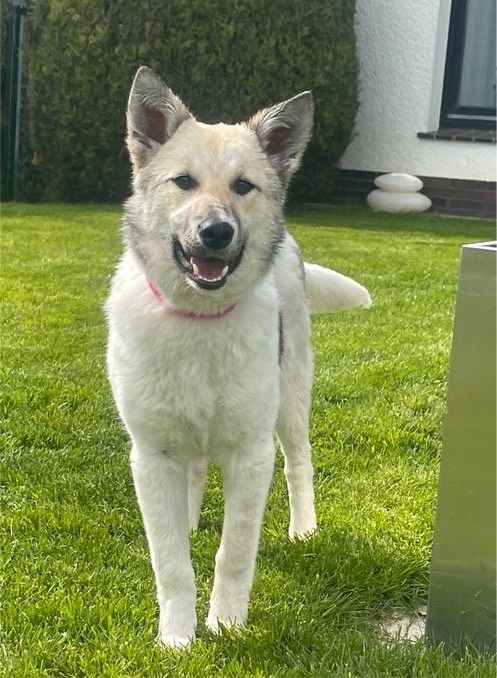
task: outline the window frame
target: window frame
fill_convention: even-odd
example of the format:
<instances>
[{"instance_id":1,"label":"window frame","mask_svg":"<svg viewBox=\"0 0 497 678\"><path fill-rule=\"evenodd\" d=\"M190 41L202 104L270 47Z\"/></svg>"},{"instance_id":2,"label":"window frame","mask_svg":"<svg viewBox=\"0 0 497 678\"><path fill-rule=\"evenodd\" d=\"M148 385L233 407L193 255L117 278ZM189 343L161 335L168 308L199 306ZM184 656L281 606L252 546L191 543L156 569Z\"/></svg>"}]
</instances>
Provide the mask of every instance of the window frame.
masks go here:
<instances>
[{"instance_id":1,"label":"window frame","mask_svg":"<svg viewBox=\"0 0 497 678\"><path fill-rule=\"evenodd\" d=\"M467 0L452 0L446 58L443 90L439 126L442 129L452 128L495 129L496 125L496 108L490 108L461 106L456 104L460 82L463 63L463 48L465 36L467 9Z\"/></svg>"}]
</instances>

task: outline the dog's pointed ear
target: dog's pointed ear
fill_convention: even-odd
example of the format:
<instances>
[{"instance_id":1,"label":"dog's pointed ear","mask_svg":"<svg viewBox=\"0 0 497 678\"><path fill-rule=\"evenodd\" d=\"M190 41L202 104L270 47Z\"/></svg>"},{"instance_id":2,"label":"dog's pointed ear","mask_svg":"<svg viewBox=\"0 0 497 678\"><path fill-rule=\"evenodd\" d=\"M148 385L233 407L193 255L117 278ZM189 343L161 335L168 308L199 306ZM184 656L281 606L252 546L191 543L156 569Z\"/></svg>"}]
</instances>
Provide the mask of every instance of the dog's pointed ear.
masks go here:
<instances>
[{"instance_id":1,"label":"dog's pointed ear","mask_svg":"<svg viewBox=\"0 0 497 678\"><path fill-rule=\"evenodd\" d=\"M292 98L260 111L248 121L247 125L254 130L258 137L264 151L272 162L286 184L298 168L307 145L311 137L313 118L313 103L311 91L305 91Z\"/></svg>"},{"instance_id":2,"label":"dog's pointed ear","mask_svg":"<svg viewBox=\"0 0 497 678\"><path fill-rule=\"evenodd\" d=\"M162 145L168 141L180 125L187 119L192 117L188 110L181 101L167 86L157 74L147 67L143 66L138 69L133 82L128 100L127 117L127 143L132 162L136 169L142 167L152 158Z\"/></svg>"}]
</instances>

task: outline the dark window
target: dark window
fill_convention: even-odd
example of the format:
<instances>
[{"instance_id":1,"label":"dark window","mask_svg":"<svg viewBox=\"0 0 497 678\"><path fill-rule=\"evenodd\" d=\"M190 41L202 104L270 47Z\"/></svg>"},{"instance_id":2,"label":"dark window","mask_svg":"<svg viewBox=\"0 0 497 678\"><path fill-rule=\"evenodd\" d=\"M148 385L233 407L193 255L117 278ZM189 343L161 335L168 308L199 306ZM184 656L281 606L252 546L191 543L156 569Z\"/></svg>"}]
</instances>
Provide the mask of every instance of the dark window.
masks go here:
<instances>
[{"instance_id":1,"label":"dark window","mask_svg":"<svg viewBox=\"0 0 497 678\"><path fill-rule=\"evenodd\" d=\"M495 128L496 116L496 0L453 0L451 12L440 126L442 128Z\"/></svg>"}]
</instances>

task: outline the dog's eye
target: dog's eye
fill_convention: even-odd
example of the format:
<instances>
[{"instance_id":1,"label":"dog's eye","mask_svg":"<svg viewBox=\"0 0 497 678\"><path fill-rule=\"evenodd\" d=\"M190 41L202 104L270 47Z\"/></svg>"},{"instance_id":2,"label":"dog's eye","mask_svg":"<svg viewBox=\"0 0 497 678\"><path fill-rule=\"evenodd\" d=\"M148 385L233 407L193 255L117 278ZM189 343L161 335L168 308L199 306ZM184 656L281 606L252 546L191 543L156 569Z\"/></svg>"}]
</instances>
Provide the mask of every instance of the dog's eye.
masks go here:
<instances>
[{"instance_id":1,"label":"dog's eye","mask_svg":"<svg viewBox=\"0 0 497 678\"><path fill-rule=\"evenodd\" d=\"M189 175L181 175L172 179L172 181L181 189L185 191L193 190L197 186L197 182Z\"/></svg>"},{"instance_id":2,"label":"dog's eye","mask_svg":"<svg viewBox=\"0 0 497 678\"><path fill-rule=\"evenodd\" d=\"M253 184L246 180L242 179L237 179L232 186L234 192L241 196L246 195L256 187Z\"/></svg>"}]
</instances>

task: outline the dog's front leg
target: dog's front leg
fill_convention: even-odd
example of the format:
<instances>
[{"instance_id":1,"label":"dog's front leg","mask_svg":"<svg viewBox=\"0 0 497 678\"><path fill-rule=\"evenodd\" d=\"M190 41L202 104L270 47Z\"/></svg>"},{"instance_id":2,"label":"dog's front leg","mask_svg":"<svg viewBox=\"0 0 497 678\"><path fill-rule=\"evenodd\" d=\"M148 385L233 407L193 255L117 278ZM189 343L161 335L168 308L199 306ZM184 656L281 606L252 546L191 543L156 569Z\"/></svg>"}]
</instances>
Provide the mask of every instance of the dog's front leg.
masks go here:
<instances>
[{"instance_id":1,"label":"dog's front leg","mask_svg":"<svg viewBox=\"0 0 497 678\"><path fill-rule=\"evenodd\" d=\"M191 564L189 550L188 500L187 493L187 470L185 464L169 458L166 453L154 451L140 447L135 443L132 450L131 463L135 488L143 519L155 576L160 615L158 641L167 647L184 647L195 637L196 615L195 609L196 593L193 568Z\"/></svg>"},{"instance_id":2,"label":"dog's front leg","mask_svg":"<svg viewBox=\"0 0 497 678\"><path fill-rule=\"evenodd\" d=\"M207 627L216 632L221 624L226 627L239 626L246 621L249 596L252 585L262 520L274 465L274 443L272 437L256 450L243 449L229 457L222 466L225 501L224 523L221 543L216 556L215 576L207 622Z\"/></svg>"}]
</instances>

